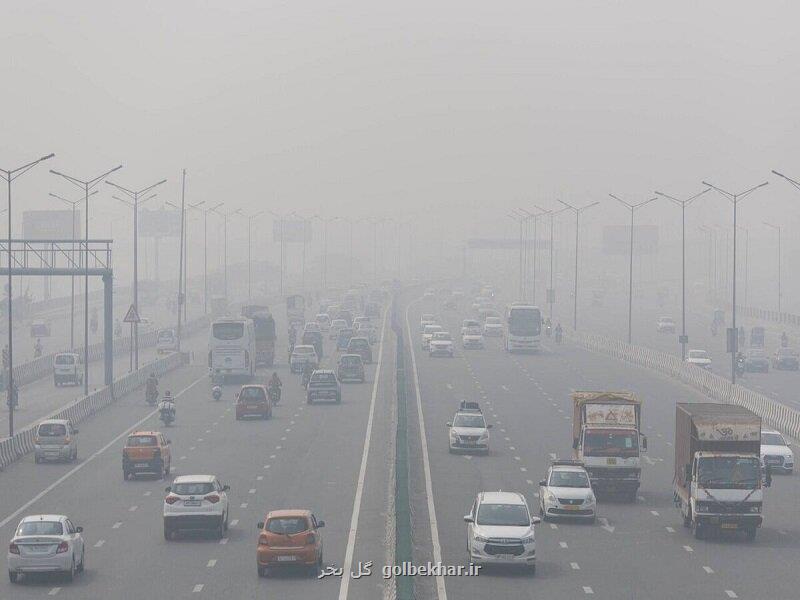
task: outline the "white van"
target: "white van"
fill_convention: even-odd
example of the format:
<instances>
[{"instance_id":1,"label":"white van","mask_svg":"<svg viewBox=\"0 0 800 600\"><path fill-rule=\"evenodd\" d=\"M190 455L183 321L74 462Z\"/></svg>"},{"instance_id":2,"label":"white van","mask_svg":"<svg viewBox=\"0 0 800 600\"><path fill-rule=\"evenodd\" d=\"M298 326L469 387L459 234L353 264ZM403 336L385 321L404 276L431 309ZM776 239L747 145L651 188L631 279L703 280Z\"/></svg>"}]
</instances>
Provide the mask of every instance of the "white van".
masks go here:
<instances>
[{"instance_id":1,"label":"white van","mask_svg":"<svg viewBox=\"0 0 800 600\"><path fill-rule=\"evenodd\" d=\"M162 354L177 351L177 336L175 330L171 329L163 329L158 332L156 348L158 354Z\"/></svg>"},{"instance_id":2,"label":"white van","mask_svg":"<svg viewBox=\"0 0 800 600\"><path fill-rule=\"evenodd\" d=\"M78 429L73 427L70 421L65 419L51 419L40 422L37 427L34 440L35 448L35 462L39 463L48 460L74 461L78 458L77 437Z\"/></svg>"},{"instance_id":3,"label":"white van","mask_svg":"<svg viewBox=\"0 0 800 600\"><path fill-rule=\"evenodd\" d=\"M81 385L84 379L85 367L82 356L76 353L65 352L57 354L54 359L54 384L57 388L65 383L70 383L74 385Z\"/></svg>"}]
</instances>

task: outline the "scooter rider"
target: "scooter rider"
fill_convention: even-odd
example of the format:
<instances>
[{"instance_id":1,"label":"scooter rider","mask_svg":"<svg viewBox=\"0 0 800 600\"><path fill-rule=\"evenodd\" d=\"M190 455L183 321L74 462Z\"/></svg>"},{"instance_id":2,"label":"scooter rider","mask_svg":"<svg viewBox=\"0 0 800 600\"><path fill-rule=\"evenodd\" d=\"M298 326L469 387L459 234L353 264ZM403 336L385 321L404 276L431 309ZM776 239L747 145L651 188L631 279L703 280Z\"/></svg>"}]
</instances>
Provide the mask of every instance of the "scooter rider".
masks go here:
<instances>
[{"instance_id":1,"label":"scooter rider","mask_svg":"<svg viewBox=\"0 0 800 600\"><path fill-rule=\"evenodd\" d=\"M43 350L43 346L40 338L37 338L36 343L34 349L34 357L37 358L42 356Z\"/></svg>"},{"instance_id":2,"label":"scooter rider","mask_svg":"<svg viewBox=\"0 0 800 600\"><path fill-rule=\"evenodd\" d=\"M278 376L277 372L273 372L272 376L269 381L268 388L271 393L270 395L275 394L275 404L279 401L281 396L281 392L282 382Z\"/></svg>"},{"instance_id":3,"label":"scooter rider","mask_svg":"<svg viewBox=\"0 0 800 600\"><path fill-rule=\"evenodd\" d=\"M146 396L149 402L154 401L158 396L158 380L154 372L151 372L146 382Z\"/></svg>"},{"instance_id":4,"label":"scooter rider","mask_svg":"<svg viewBox=\"0 0 800 600\"><path fill-rule=\"evenodd\" d=\"M545 331L547 336L549 337L551 333L552 327L551 319L548 317L545 321Z\"/></svg>"},{"instance_id":5,"label":"scooter rider","mask_svg":"<svg viewBox=\"0 0 800 600\"><path fill-rule=\"evenodd\" d=\"M222 395L222 390L220 386L219 385L215 385L212 389L212 397L216 400L220 400Z\"/></svg>"},{"instance_id":6,"label":"scooter rider","mask_svg":"<svg viewBox=\"0 0 800 600\"><path fill-rule=\"evenodd\" d=\"M556 325L555 332L555 339L557 343L561 343L562 339L563 331L560 322Z\"/></svg>"},{"instance_id":7,"label":"scooter rider","mask_svg":"<svg viewBox=\"0 0 800 600\"><path fill-rule=\"evenodd\" d=\"M306 362L303 367L302 372L302 384L304 388L308 385L308 383L314 370L314 366L310 362Z\"/></svg>"},{"instance_id":8,"label":"scooter rider","mask_svg":"<svg viewBox=\"0 0 800 600\"><path fill-rule=\"evenodd\" d=\"M165 412L169 412L174 421L176 414L176 408L174 398L171 394L171 391L167 390L164 394L163 400L159 403L158 408L159 412L163 415Z\"/></svg>"}]
</instances>

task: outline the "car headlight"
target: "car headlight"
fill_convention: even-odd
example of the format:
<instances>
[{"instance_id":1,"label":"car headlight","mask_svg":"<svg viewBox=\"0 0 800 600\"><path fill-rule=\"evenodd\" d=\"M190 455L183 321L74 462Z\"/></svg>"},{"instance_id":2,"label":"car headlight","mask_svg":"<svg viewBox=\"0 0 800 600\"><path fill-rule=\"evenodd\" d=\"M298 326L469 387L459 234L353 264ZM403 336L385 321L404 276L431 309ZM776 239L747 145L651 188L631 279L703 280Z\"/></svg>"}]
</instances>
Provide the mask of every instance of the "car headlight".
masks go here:
<instances>
[{"instance_id":1,"label":"car headlight","mask_svg":"<svg viewBox=\"0 0 800 600\"><path fill-rule=\"evenodd\" d=\"M474 541L483 543L487 543L489 541L486 537L478 535L475 535L474 537Z\"/></svg>"},{"instance_id":2,"label":"car headlight","mask_svg":"<svg viewBox=\"0 0 800 600\"><path fill-rule=\"evenodd\" d=\"M760 503L754 503L749 506L749 512L754 513L760 513L762 508L762 504Z\"/></svg>"},{"instance_id":3,"label":"car headlight","mask_svg":"<svg viewBox=\"0 0 800 600\"><path fill-rule=\"evenodd\" d=\"M533 535L520 539L522 544L530 544L534 543L534 539L535 539Z\"/></svg>"},{"instance_id":4,"label":"car headlight","mask_svg":"<svg viewBox=\"0 0 800 600\"><path fill-rule=\"evenodd\" d=\"M551 492L547 490L545 490L543 495L543 499L547 502L555 502L555 495Z\"/></svg>"},{"instance_id":5,"label":"car headlight","mask_svg":"<svg viewBox=\"0 0 800 600\"><path fill-rule=\"evenodd\" d=\"M583 503L589 505L594 504L596 500L594 494L591 493L585 498Z\"/></svg>"},{"instance_id":6,"label":"car headlight","mask_svg":"<svg viewBox=\"0 0 800 600\"><path fill-rule=\"evenodd\" d=\"M489 431L485 431L480 435L479 439L482 440L488 439L489 435Z\"/></svg>"}]
</instances>

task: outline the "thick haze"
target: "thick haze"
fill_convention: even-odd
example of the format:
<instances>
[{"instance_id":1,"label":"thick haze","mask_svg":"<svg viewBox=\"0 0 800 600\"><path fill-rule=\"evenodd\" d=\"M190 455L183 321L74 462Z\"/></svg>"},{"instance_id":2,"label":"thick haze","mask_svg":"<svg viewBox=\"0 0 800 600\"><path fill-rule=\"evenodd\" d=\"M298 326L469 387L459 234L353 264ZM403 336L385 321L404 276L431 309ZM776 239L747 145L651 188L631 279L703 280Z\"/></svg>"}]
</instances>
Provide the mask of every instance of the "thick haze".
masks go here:
<instances>
[{"instance_id":1,"label":"thick haze","mask_svg":"<svg viewBox=\"0 0 800 600\"><path fill-rule=\"evenodd\" d=\"M141 187L167 176L158 200L178 200L180 168L188 168L187 199L245 209L295 210L328 216L413 218L420 245L432 244L434 232L444 237L443 252L458 256L465 236L514 236L515 226L505 215L513 206L552 205L556 196L576 203L604 201L585 223L626 223L627 213L606 195L611 192L634 201L649 198L655 189L681 196L700 191L702 178L736 191L769 179L770 185L741 206L741 224L751 226L751 278L774 279L773 235L760 224L765 219L796 229L800 212L800 193L769 173L774 168L800 179L798 101L800 94L800 44L796 35L800 6L795 2L394 2L343 1L281 2L233 0L225 2L72 2L4 1L0 71L3 80L0 166L8 168L52 151L57 157L20 181L15 190L15 221L23 208L61 208L46 193L76 194L77 190L46 172L51 167L87 179L121 162L126 167L112 178L126 187ZM108 233L113 219L121 251L129 248L129 213L102 187L95 201L100 232ZM668 269L676 268L678 210L664 203L641 210L642 222L659 223L663 250L670 249ZM693 239L700 243L695 224L730 226L729 204L714 193L689 211ZM785 302L795 304L798 292L790 281L798 248L790 228L784 235ZM347 227L332 224L330 243L344 253ZM232 259L243 260L243 236L232 241ZM255 244L274 254L262 236ZM116 265L128 268L118 253Z\"/></svg>"}]
</instances>

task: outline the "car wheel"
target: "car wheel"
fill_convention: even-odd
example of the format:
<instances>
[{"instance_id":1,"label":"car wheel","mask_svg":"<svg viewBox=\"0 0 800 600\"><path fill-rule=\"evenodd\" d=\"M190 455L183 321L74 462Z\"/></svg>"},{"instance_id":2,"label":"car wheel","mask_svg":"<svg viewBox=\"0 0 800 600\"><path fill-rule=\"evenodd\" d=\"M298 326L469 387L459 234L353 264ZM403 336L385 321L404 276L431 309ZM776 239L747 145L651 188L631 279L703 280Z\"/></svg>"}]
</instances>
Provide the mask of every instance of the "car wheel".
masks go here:
<instances>
[{"instance_id":1,"label":"car wheel","mask_svg":"<svg viewBox=\"0 0 800 600\"><path fill-rule=\"evenodd\" d=\"M128 481L130 475L128 471L124 470L123 471L123 479L124 481Z\"/></svg>"},{"instance_id":2,"label":"car wheel","mask_svg":"<svg viewBox=\"0 0 800 600\"><path fill-rule=\"evenodd\" d=\"M41 459L39 455L37 454L34 459L35 460L35 464L39 464L41 461Z\"/></svg>"},{"instance_id":3,"label":"car wheel","mask_svg":"<svg viewBox=\"0 0 800 600\"><path fill-rule=\"evenodd\" d=\"M72 455L72 462L77 461L78 456L78 452L76 447Z\"/></svg>"},{"instance_id":4,"label":"car wheel","mask_svg":"<svg viewBox=\"0 0 800 600\"><path fill-rule=\"evenodd\" d=\"M699 540L705 538L705 527L698 522L694 523L693 532L694 537Z\"/></svg>"},{"instance_id":5,"label":"car wheel","mask_svg":"<svg viewBox=\"0 0 800 600\"><path fill-rule=\"evenodd\" d=\"M15 572L13 572L9 570L8 573L10 583L14 584L18 583L19 573Z\"/></svg>"},{"instance_id":6,"label":"car wheel","mask_svg":"<svg viewBox=\"0 0 800 600\"><path fill-rule=\"evenodd\" d=\"M170 527L165 524L163 530L164 539L169 542L172 538L173 533Z\"/></svg>"},{"instance_id":7,"label":"car wheel","mask_svg":"<svg viewBox=\"0 0 800 600\"><path fill-rule=\"evenodd\" d=\"M76 565L75 560L73 555L71 566L69 570L64 573L65 578L67 582L72 582L74 579L76 571Z\"/></svg>"},{"instance_id":8,"label":"car wheel","mask_svg":"<svg viewBox=\"0 0 800 600\"><path fill-rule=\"evenodd\" d=\"M85 571L85 547L82 553L81 560L81 561L77 568L77 572L82 573Z\"/></svg>"},{"instance_id":9,"label":"car wheel","mask_svg":"<svg viewBox=\"0 0 800 600\"><path fill-rule=\"evenodd\" d=\"M259 578L260 577L266 577L267 575L267 567L261 566L262 565L257 565L257 570Z\"/></svg>"},{"instance_id":10,"label":"car wheel","mask_svg":"<svg viewBox=\"0 0 800 600\"><path fill-rule=\"evenodd\" d=\"M341 396L339 393L336 398L336 403L339 404L341 403Z\"/></svg>"},{"instance_id":11,"label":"car wheel","mask_svg":"<svg viewBox=\"0 0 800 600\"><path fill-rule=\"evenodd\" d=\"M169 476L171 468L171 465L167 462L164 467L163 474L163 479L167 479Z\"/></svg>"},{"instance_id":12,"label":"car wheel","mask_svg":"<svg viewBox=\"0 0 800 600\"><path fill-rule=\"evenodd\" d=\"M229 528L229 509L226 513L224 523L224 530L227 532Z\"/></svg>"},{"instance_id":13,"label":"car wheel","mask_svg":"<svg viewBox=\"0 0 800 600\"><path fill-rule=\"evenodd\" d=\"M756 539L757 528L753 527L752 527L746 530L746 539L748 542L752 542Z\"/></svg>"},{"instance_id":14,"label":"car wheel","mask_svg":"<svg viewBox=\"0 0 800 600\"><path fill-rule=\"evenodd\" d=\"M530 565L530 567L529 572L532 576L536 574L536 565L534 564L532 565Z\"/></svg>"},{"instance_id":15,"label":"car wheel","mask_svg":"<svg viewBox=\"0 0 800 600\"><path fill-rule=\"evenodd\" d=\"M217 527L215 531L215 535L216 539L222 539L224 536L225 531L225 527L224 518L222 517L221 516Z\"/></svg>"}]
</instances>

